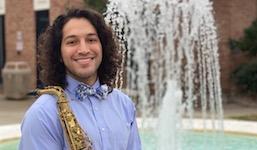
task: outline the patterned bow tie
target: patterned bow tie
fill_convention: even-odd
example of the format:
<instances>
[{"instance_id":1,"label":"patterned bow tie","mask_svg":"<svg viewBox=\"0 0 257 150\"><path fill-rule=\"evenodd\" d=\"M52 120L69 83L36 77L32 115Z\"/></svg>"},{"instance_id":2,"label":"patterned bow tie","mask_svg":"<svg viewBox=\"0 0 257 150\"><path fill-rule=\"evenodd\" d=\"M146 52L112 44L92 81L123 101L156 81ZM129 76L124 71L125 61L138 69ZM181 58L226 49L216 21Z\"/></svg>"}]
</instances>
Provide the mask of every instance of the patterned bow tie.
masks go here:
<instances>
[{"instance_id":1,"label":"patterned bow tie","mask_svg":"<svg viewBox=\"0 0 257 150\"><path fill-rule=\"evenodd\" d=\"M102 85L96 89L92 87L90 87L85 84L81 83L81 85L80 83L76 89L76 91L75 95L77 99L84 100L89 96L91 95L96 97L101 100L106 99L107 95L112 91L112 88L106 85L107 84Z\"/></svg>"}]
</instances>

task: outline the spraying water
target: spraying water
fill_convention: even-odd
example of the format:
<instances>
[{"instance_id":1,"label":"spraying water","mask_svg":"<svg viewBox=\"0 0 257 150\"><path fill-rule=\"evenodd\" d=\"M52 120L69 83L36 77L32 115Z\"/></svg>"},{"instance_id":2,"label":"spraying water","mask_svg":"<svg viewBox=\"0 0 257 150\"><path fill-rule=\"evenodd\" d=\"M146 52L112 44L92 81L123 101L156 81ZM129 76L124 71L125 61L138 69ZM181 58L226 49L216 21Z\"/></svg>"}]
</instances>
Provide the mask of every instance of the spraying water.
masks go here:
<instances>
[{"instance_id":1,"label":"spraying water","mask_svg":"<svg viewBox=\"0 0 257 150\"><path fill-rule=\"evenodd\" d=\"M213 120L213 130L223 130L222 120L223 116L221 94L218 49L218 44L215 23L212 10L212 3L208 0L110 0L107 9L105 18L112 26L122 45L120 52L123 54L124 67L125 78L123 79L122 72L117 76L117 80L122 78L122 82L117 82L118 87L125 87L126 92L136 100L138 112L143 121L141 126L155 128L158 132L159 144L158 148L163 150L172 149L177 150L181 149L179 140L180 130L183 126L182 119L185 118L194 119L194 107L201 107L203 122L209 117ZM159 117L157 125L152 123L152 118ZM216 121L222 122L216 125ZM210 111L209 115L206 111Z\"/></svg>"}]
</instances>

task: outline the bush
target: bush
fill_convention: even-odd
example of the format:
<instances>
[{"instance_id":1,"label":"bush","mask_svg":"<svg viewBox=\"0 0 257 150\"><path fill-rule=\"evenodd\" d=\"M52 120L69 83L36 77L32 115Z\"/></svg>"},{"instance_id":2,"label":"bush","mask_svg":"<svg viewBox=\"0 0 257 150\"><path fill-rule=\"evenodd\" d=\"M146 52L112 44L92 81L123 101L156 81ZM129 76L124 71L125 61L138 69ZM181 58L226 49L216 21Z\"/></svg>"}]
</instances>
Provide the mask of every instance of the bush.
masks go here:
<instances>
[{"instance_id":1,"label":"bush","mask_svg":"<svg viewBox=\"0 0 257 150\"><path fill-rule=\"evenodd\" d=\"M233 81L240 86L240 88L243 92L247 92L252 94L256 94L257 92L257 60L255 60L241 66L237 68L231 73ZM250 27L244 30L244 36L238 40L230 39L229 39L228 43L230 48L233 52L240 51L245 52L249 54L248 58L252 58L256 57L257 51L257 20L255 20Z\"/></svg>"},{"instance_id":2,"label":"bush","mask_svg":"<svg viewBox=\"0 0 257 150\"><path fill-rule=\"evenodd\" d=\"M108 1L109 0L84 0L85 4L96 10L101 13L105 12L106 10L106 5Z\"/></svg>"},{"instance_id":3,"label":"bush","mask_svg":"<svg viewBox=\"0 0 257 150\"><path fill-rule=\"evenodd\" d=\"M255 20L250 27L244 30L244 37L240 38L238 41L233 39L229 39L229 45L231 50L235 51L239 50L244 51L248 53L252 56L256 56L257 50L257 20Z\"/></svg>"},{"instance_id":4,"label":"bush","mask_svg":"<svg viewBox=\"0 0 257 150\"><path fill-rule=\"evenodd\" d=\"M240 67L238 67L234 72L233 70L232 77L233 81L238 84L241 88L243 92L257 93L257 60L255 60L251 62Z\"/></svg>"}]
</instances>

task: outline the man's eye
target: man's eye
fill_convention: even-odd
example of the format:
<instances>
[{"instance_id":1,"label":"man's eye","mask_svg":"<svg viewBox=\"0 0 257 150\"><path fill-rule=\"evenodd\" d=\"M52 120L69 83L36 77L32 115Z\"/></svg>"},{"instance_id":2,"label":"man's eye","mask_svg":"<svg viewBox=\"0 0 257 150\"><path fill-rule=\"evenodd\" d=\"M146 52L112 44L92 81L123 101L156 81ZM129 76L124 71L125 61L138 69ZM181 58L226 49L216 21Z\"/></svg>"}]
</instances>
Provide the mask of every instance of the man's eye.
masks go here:
<instances>
[{"instance_id":1,"label":"man's eye","mask_svg":"<svg viewBox=\"0 0 257 150\"><path fill-rule=\"evenodd\" d=\"M88 39L88 42L97 42L97 39Z\"/></svg>"},{"instance_id":2,"label":"man's eye","mask_svg":"<svg viewBox=\"0 0 257 150\"><path fill-rule=\"evenodd\" d=\"M67 44L76 44L76 41L68 41Z\"/></svg>"}]
</instances>

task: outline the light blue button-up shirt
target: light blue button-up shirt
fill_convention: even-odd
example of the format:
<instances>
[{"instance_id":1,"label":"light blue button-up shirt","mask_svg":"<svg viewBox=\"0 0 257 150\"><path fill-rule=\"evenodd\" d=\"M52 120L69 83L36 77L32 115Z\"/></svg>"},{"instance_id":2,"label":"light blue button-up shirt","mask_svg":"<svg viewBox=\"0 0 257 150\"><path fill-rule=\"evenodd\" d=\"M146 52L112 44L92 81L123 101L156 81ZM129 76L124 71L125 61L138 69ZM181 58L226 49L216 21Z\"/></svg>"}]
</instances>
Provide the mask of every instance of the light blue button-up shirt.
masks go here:
<instances>
[{"instance_id":1,"label":"light blue button-up shirt","mask_svg":"<svg viewBox=\"0 0 257 150\"><path fill-rule=\"evenodd\" d=\"M82 101L75 98L75 90L79 82L68 76L67 75L68 86L65 90L67 98L73 100L68 103L82 128L87 132L93 143L93 149L98 150L142 150L136 119L136 112L134 104L130 98L119 90L115 89L109 94L105 100L100 100L93 96L89 96L87 99ZM57 104L57 99L55 95L44 94L38 98L26 113L21 126L21 138L19 148L19 150L67 150L68 146L64 134L58 115ZM101 85L98 80L93 86L95 89Z\"/></svg>"}]
</instances>

